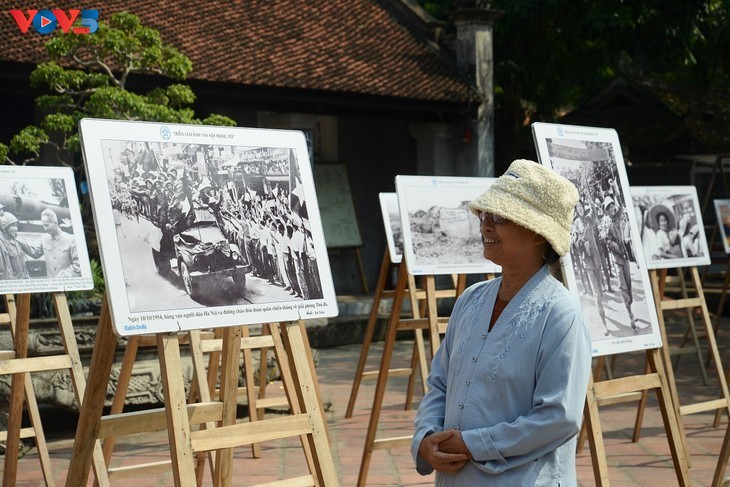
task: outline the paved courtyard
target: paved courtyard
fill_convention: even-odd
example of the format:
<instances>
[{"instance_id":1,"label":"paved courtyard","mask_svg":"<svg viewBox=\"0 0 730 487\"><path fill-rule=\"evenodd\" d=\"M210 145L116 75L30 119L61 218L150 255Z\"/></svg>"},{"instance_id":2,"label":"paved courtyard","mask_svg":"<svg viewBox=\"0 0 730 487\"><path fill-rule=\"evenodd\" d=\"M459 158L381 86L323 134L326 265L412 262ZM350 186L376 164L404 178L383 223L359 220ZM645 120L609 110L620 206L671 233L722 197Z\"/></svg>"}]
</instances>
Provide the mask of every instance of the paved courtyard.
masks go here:
<instances>
[{"instance_id":1,"label":"paved courtyard","mask_svg":"<svg viewBox=\"0 0 730 487\"><path fill-rule=\"evenodd\" d=\"M640 441L631 442L637 409L637 402L600 407L600 414L611 486L666 486L678 485L655 393L651 392L643 421ZM348 345L320 349L317 369L335 466L342 486L356 486L372 404L375 381L363 381L352 418L346 420L345 413L361 345ZM299 439L290 438L263 444L261 458L253 458L249 447L239 448L235 452L234 485L244 486L270 482L308 473ZM690 476L693 486L710 486L728 419L725 413L719 428L712 428L714 411L683 416L691 462ZM433 485L433 476L422 477L415 472L407 447L373 452L366 485L379 486ZM73 438L78 416L74 413L47 407L42 412L56 483L63 486L73 446ZM394 378L389 381L379 422L378 438L409 435L415 410L404 410L406 378ZM169 459L166 433L162 432L118 439L111 465L118 466ZM716 398L720 395L719 383L713 367L708 368L709 385L702 384L697 358L692 355L683 355L675 371L682 406ZM44 485L36 450L32 447L19 462L17 486ZM616 376L641 374L644 366L644 353L629 353L617 357L614 366ZM141 487L174 485L170 471L158 474L113 481L111 485ZM588 445L577 456L580 486L596 486ZM392 367L406 367L411 359L412 341L398 341ZM721 328L719 339L722 358L730 357L730 321ZM368 370L377 368L382 352L382 341L371 346ZM670 325L671 343L681 343L682 327ZM280 384L275 382L267 390L272 394L281 393ZM206 471L203 485L212 485L210 474ZM416 402L421 396L420 384L416 389ZM267 412L267 418L281 413Z\"/></svg>"}]
</instances>

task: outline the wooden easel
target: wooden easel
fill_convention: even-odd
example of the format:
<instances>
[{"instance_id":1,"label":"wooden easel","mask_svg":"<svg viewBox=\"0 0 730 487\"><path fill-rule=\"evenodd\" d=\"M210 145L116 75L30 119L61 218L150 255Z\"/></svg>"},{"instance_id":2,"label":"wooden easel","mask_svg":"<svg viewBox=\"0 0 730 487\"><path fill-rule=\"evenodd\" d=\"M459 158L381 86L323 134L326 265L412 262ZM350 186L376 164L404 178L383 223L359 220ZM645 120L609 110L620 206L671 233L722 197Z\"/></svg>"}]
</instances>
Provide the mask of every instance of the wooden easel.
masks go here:
<instances>
[{"instance_id":1,"label":"wooden easel","mask_svg":"<svg viewBox=\"0 0 730 487\"><path fill-rule=\"evenodd\" d=\"M7 431L0 438L6 440L6 446L2 485L10 487L16 484L19 443L21 438L35 437L43 474L46 485L55 485L46 442L36 399L33 389L30 373L43 371L69 369L76 401L81 409L86 386L86 382L65 294L61 292L53 292L52 296L65 353L61 355L28 358L27 354L30 314L30 294L19 294L16 301L12 295L5 295L7 313L2 321L10 323L14 346L14 351L0 351L0 375L12 374L8 424ZM95 475L101 485L108 485L105 475L100 441L92 441L88 446L91 464L93 459ZM27 405L32 427L28 428L21 428L24 401Z\"/></svg>"},{"instance_id":2,"label":"wooden easel","mask_svg":"<svg viewBox=\"0 0 730 487\"><path fill-rule=\"evenodd\" d=\"M713 478L712 487L721 487L723 482L724 477L730 455L730 423L729 421L719 456L715 472Z\"/></svg>"},{"instance_id":3,"label":"wooden easel","mask_svg":"<svg viewBox=\"0 0 730 487\"><path fill-rule=\"evenodd\" d=\"M307 351L302 325L273 326L274 348L279 364L286 364L287 372L282 374L289 383L286 391L293 406L293 414L286 417L236 424L239 356L241 348L242 326L223 328L220 388L219 400L187 405L182 377L179 373L180 363L179 338L177 334L155 334L159 354L165 400L164 412L142 412L102 418L102 407L117 341L113 332L109 305L105 299L102 309L89 371L89 381L80 415L74 443L74 450L69 467L66 486L73 487L86 484L91 460L91 446L99 437L117 436L119 431L137 428L148 432L152 424L165 424L168 434L175 486L194 486L197 482L195 469L197 453L215 451L214 484L220 486L232 486L233 447L293 436L300 436L309 445L312 462L309 475L287 480L288 485L339 485L330 450L322 411L317 393L317 384L312 372L311 354ZM217 424L214 428L192 431L191 424Z\"/></svg>"},{"instance_id":4,"label":"wooden easel","mask_svg":"<svg viewBox=\"0 0 730 487\"><path fill-rule=\"evenodd\" d=\"M263 418L265 408L270 407L287 406L291 407L286 397L278 397L266 398L266 385L267 369L266 360L268 349L274 347L274 342L271 333L271 325L265 324L262 328L262 334L258 336L250 336L249 327L244 327L242 333L241 352L243 356L244 371L246 386L238 387L237 393L239 397L245 396L249 409L249 421L256 421ZM194 364L203 364L203 354L209 354L207 370L207 377L205 381L194 381L191 388L191 398L199 396L202 401L208 401L218 393L217 382L220 366L222 346L222 330L218 329L213 332L202 333L198 330L191 332L191 346ZM259 386L255 386L252 350L259 350L261 354L259 374ZM252 456L258 459L261 455L260 444L255 442L252 446ZM195 384L207 384L207 392L203 390L198 391Z\"/></svg>"},{"instance_id":5,"label":"wooden easel","mask_svg":"<svg viewBox=\"0 0 730 487\"><path fill-rule=\"evenodd\" d=\"M652 389L656 391L674 466L680 486L687 487L691 485L689 478L687 454L681 436L678 420L667 385L667 376L664 369L662 356L659 349L646 350L647 366L648 370L645 374L595 382L591 375L584 410L584 423L587 430L595 480L598 487L609 486L608 469L598 410L599 401L604 398L611 398Z\"/></svg>"},{"instance_id":6,"label":"wooden easel","mask_svg":"<svg viewBox=\"0 0 730 487\"><path fill-rule=\"evenodd\" d=\"M399 273L401 266L406 266L404 261L393 263L390 258L389 250L386 248L381 264L378 280L373 298L373 302L366 329L345 417L351 419L360 385L363 379L372 379L380 377L378 371L365 371L368 354L377 323L379 306L382 299L395 296L395 289L386 289L386 283L388 275L393 266ZM416 368L418 366L424 390L427 390L426 379L428 372L428 362L425 352L425 344L422 328L414 329L415 337L411 366L406 368L389 369L388 374L391 377L409 376L408 389L405 404L406 411L410 408L413 396ZM409 273L409 283L407 291L411 300L411 309L415 311L413 317L417 319L424 314L425 309L421 304L425 304L426 293L425 289L417 289L414 278ZM455 279L455 289L435 290L435 298L455 297L462 293L466 279L462 276ZM390 313L397 312L399 317L401 310L399 309Z\"/></svg>"},{"instance_id":7,"label":"wooden easel","mask_svg":"<svg viewBox=\"0 0 730 487\"><path fill-rule=\"evenodd\" d=\"M358 479L358 486L365 486L371 458L374 450L387 449L410 445L412 436L376 439L377 428L382 408L382 404L389 374L390 365L398 331L403 330L416 330L429 329L431 350L434 355L440 344L440 333L445 332L448 318L438 318L436 300L437 295L434 276L425 276L424 288L427 313L427 318L422 318L415 314L418 309L417 296L414 292L410 292L414 314L414 318L408 319L400 319L400 312L405 295L407 284L411 290L415 290L415 282L409 273L403 261L398 269L398 277L393 299L391 314L387 327L385 340L371 412ZM465 287L465 276L460 276L460 280L457 286L457 296ZM414 296L417 301L413 304Z\"/></svg>"},{"instance_id":8,"label":"wooden easel","mask_svg":"<svg viewBox=\"0 0 730 487\"><path fill-rule=\"evenodd\" d=\"M671 301L662 300L662 287L656 270L650 270L650 275L663 343L662 349L669 387L678 415L680 429L683 439L685 438L681 417L685 415L714 410L719 414L724 410L730 412L730 394L722 366L719 352L703 291L699 273L696 267L690 267L689 271L697 293L697 297L679 299ZM678 394L671 361L663 312L667 310L685 309L692 310L700 308L709 351L713 359L720 384L722 396L718 399L680 406L680 395ZM634 435L636 442L640 428L648 394L644 390L637 414L636 427ZM714 427L718 427L720 415L716 414Z\"/></svg>"}]
</instances>

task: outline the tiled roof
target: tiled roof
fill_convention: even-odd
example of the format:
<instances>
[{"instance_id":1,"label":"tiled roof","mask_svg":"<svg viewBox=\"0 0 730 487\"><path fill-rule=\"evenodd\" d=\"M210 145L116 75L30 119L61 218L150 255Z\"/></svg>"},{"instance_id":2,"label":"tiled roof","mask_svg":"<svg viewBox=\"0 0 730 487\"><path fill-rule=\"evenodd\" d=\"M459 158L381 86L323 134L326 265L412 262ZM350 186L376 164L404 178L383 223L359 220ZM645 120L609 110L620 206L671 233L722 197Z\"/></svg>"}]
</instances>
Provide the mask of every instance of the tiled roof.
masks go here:
<instances>
[{"instance_id":1,"label":"tiled roof","mask_svg":"<svg viewBox=\"0 0 730 487\"><path fill-rule=\"evenodd\" d=\"M465 102L471 98L467 85L456 76L454 69L426 44L415 37L375 0L331 0L310 2L301 0L252 0L241 2L217 0L192 2L164 0L105 0L82 8L98 8L101 21L108 19L114 12L125 10L140 17L143 24L159 30L164 41L176 47L193 61L192 79L256 86L319 90L441 102ZM9 0L1 0L0 60L36 63L47 60L43 44L47 38L32 30L22 35L8 11L12 8L31 8L31 2L10 5ZM80 8L75 2L71 7Z\"/></svg>"}]
</instances>

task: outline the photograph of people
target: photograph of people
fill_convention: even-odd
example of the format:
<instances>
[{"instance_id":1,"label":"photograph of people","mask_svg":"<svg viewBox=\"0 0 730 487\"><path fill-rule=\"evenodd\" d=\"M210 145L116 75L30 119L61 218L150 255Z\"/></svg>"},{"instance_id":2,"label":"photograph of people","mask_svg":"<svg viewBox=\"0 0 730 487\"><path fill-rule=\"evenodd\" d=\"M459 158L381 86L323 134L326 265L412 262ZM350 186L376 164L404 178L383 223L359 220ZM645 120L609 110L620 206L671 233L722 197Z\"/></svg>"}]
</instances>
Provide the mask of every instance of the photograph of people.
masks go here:
<instances>
[{"instance_id":1,"label":"photograph of people","mask_svg":"<svg viewBox=\"0 0 730 487\"><path fill-rule=\"evenodd\" d=\"M576 485L575 450L591 366L591 344L578 299L551 274L551 266L570 250L574 208L578 201L578 192L571 182L542 165L526 160L516 160L490 188L470 204L471 211L479 216L484 257L502 267L502 277L481 282L468 288L456 302L444 340L434 357L428 381L429 388L418 409L411 451L418 472L424 476L436 470L436 486L477 486Z\"/></svg>"},{"instance_id":2,"label":"photograph of people","mask_svg":"<svg viewBox=\"0 0 730 487\"><path fill-rule=\"evenodd\" d=\"M45 258L47 277L68 277L81 276L80 264L76 246L75 238L60 228L57 215L52 209L47 208L41 212L41 223L46 234L41 239L41 245L43 254Z\"/></svg>"},{"instance_id":3,"label":"photograph of people","mask_svg":"<svg viewBox=\"0 0 730 487\"><path fill-rule=\"evenodd\" d=\"M642 246L649 268L664 268L709 265L709 253L704 232L697 192L695 186L636 186L631 188L634 211L638 222L644 222L640 229Z\"/></svg>"},{"instance_id":4,"label":"photograph of people","mask_svg":"<svg viewBox=\"0 0 730 487\"><path fill-rule=\"evenodd\" d=\"M323 293L296 153L290 148L257 147L103 140L108 185L114 214L129 309L134 312L321 299Z\"/></svg>"},{"instance_id":5,"label":"photograph of people","mask_svg":"<svg viewBox=\"0 0 730 487\"><path fill-rule=\"evenodd\" d=\"M0 248L2 272L1 276L3 280L7 280L26 279L30 278L27 262L28 258L36 259L43 256L43 249L39 246L33 246L29 244L23 239L18 239L18 219L11 213L6 212L0 220L0 227L3 231L0 235Z\"/></svg>"},{"instance_id":6,"label":"photograph of people","mask_svg":"<svg viewBox=\"0 0 730 487\"><path fill-rule=\"evenodd\" d=\"M642 251L640 237L632 238L631 218L635 214L628 188L623 186L613 146L610 142L554 139L546 138L546 144L552 169L572 182L578 190L580 202L573 224L572 244L569 252L572 275L567 277L570 286L573 282L581 303L587 325L593 342L605 341L600 350L612 349L616 338L632 338L642 336L641 343L651 343L649 336L653 334L652 317L654 310L647 302L648 274L645 283L641 265L637 256Z\"/></svg>"},{"instance_id":7,"label":"photograph of people","mask_svg":"<svg viewBox=\"0 0 730 487\"><path fill-rule=\"evenodd\" d=\"M70 208L67 187L74 184L73 173L62 168L51 168L36 166L23 166L12 169L16 173L0 176L0 281L38 280L34 283L24 283L22 289L35 292L73 288L77 289L93 287L91 279L82 277L82 268L89 268L79 213L77 222L78 230L74 231L74 217ZM13 293L19 291L18 285L8 282L1 285L3 292ZM79 255L77 239L78 234L82 234L81 243L84 263ZM60 177L47 177L56 172ZM71 196L76 199L75 193Z\"/></svg>"}]
</instances>

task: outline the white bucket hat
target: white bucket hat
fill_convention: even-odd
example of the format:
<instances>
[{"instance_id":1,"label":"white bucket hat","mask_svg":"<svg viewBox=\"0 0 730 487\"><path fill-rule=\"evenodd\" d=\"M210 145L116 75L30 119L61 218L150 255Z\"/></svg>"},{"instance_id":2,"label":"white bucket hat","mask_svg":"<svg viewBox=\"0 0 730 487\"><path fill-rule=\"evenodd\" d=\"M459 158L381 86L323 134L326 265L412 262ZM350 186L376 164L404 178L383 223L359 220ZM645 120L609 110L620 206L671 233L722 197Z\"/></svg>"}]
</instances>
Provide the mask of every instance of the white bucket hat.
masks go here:
<instances>
[{"instance_id":1,"label":"white bucket hat","mask_svg":"<svg viewBox=\"0 0 730 487\"><path fill-rule=\"evenodd\" d=\"M498 178L483 194L469 204L470 210L477 215L481 211L497 214L544 237L551 245L558 255L563 256L570 248L570 238L574 209L579 199L578 191L569 180L542 165L530 160L515 160L503 175Z\"/></svg>"}]
</instances>

